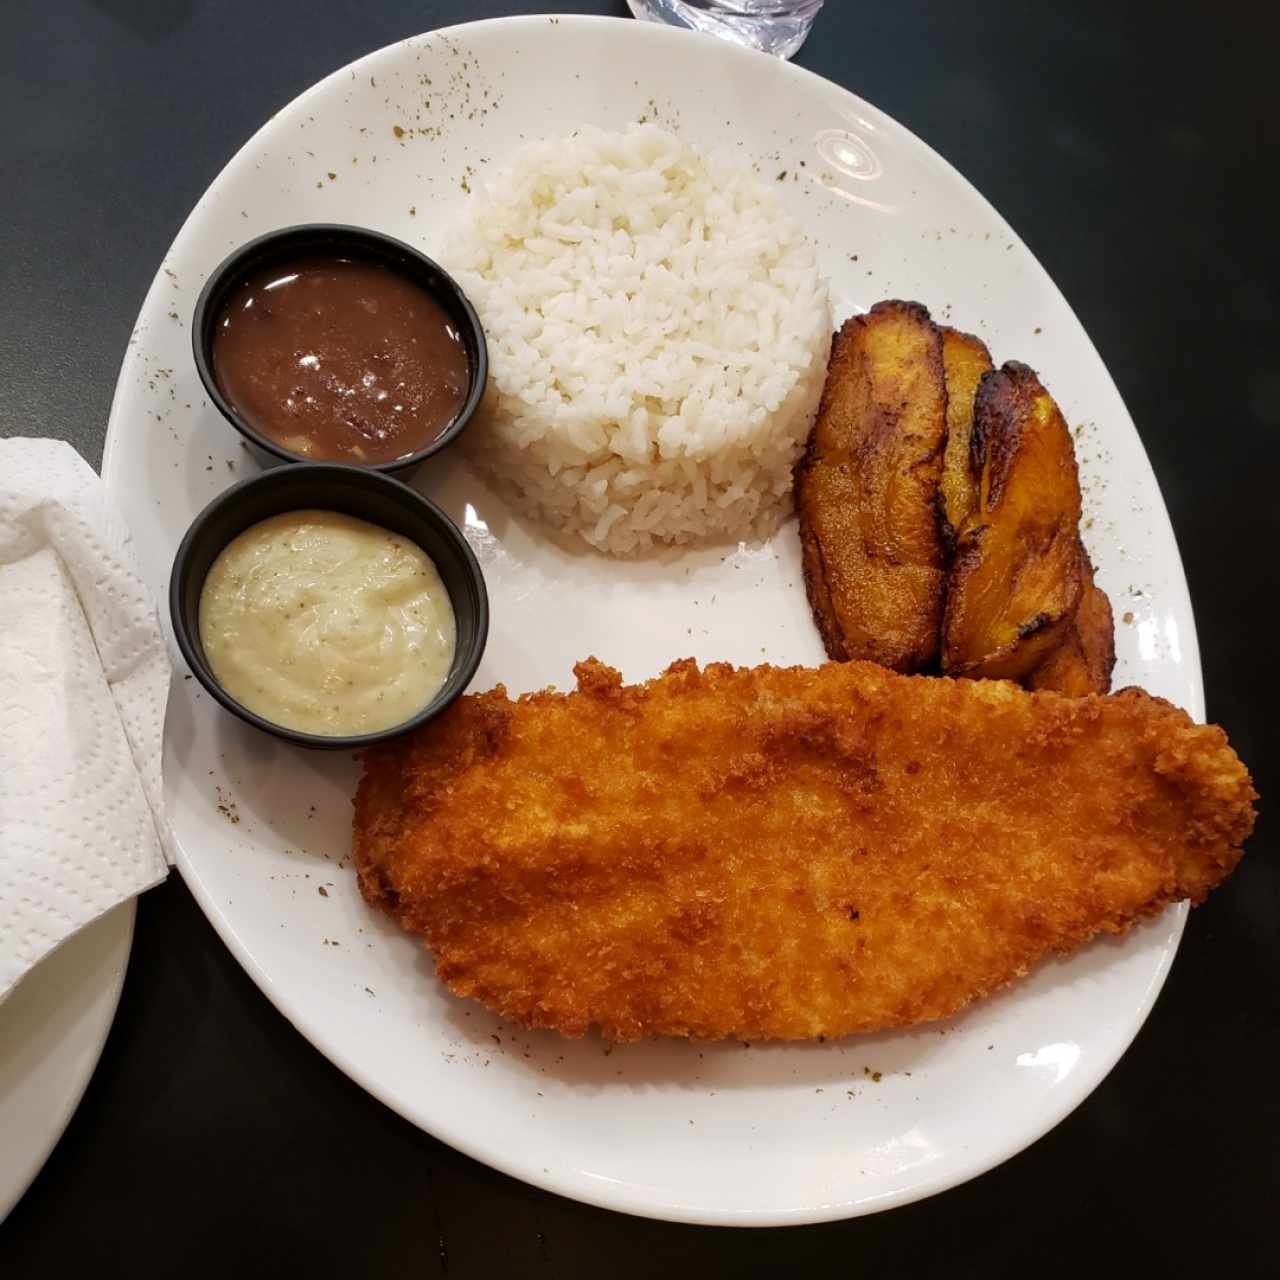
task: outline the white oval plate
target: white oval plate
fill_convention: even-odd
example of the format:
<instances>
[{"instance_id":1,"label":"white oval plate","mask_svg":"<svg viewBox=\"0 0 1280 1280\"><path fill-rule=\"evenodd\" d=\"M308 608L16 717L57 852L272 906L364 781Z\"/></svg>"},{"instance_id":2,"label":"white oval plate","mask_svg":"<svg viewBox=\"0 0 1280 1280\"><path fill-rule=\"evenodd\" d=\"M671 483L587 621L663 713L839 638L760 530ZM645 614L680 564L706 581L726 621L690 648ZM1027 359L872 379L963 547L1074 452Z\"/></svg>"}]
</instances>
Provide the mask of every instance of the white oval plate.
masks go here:
<instances>
[{"instance_id":1,"label":"white oval plate","mask_svg":"<svg viewBox=\"0 0 1280 1280\"><path fill-rule=\"evenodd\" d=\"M1174 909L1125 938L1044 966L1029 980L944 1027L801 1047L649 1043L620 1048L523 1033L444 993L422 948L363 905L346 861L355 766L349 759L289 750L226 716L189 681L178 680L166 734L166 792L185 878L229 946L285 1016L352 1077L426 1131L501 1170L569 1196L629 1212L701 1223L775 1224L840 1218L918 1199L975 1175L1036 1139L1086 1097L1131 1041L1164 981L1185 917ZM999 362L1016 356L1038 368L1080 434L1091 547L1118 614L1119 683L1137 682L1201 715L1202 697L1191 611L1172 532L1136 432L1094 348L1045 271L983 198L929 148L871 105L796 67L707 38L626 20L537 17L484 22L423 36L377 52L330 76L273 117L228 164L190 215L147 296L118 384L103 472L130 521L148 579L162 592L178 539L199 508L252 465L198 387L186 327L202 280L229 250L265 229L314 220L364 223L433 251L448 220L464 215L469 191L522 140L650 117L704 146L730 145L777 187L816 242L840 315L888 296L921 299L943 320L982 334ZM816 663L823 657L801 585L794 524L763 548L715 548L631 564L559 551L446 455L417 481L463 525L486 570L494 611L488 651L473 687L568 685L573 661L593 653L638 681L683 656L740 663Z\"/></svg>"},{"instance_id":2,"label":"white oval plate","mask_svg":"<svg viewBox=\"0 0 1280 1280\"><path fill-rule=\"evenodd\" d=\"M93 1073L114 1018L130 954L136 905L131 899L84 928L38 964L0 1005L0 1182L0 1224L44 1164L70 1120Z\"/></svg>"}]
</instances>

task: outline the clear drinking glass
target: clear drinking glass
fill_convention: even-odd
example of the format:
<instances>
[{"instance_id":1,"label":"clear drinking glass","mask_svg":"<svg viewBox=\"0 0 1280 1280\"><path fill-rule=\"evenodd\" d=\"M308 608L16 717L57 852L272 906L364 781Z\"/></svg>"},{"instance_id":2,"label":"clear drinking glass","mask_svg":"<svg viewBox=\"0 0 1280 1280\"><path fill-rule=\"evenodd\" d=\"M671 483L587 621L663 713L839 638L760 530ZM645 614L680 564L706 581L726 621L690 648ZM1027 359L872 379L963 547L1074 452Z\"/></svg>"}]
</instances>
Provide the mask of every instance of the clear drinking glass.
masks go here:
<instances>
[{"instance_id":1,"label":"clear drinking glass","mask_svg":"<svg viewBox=\"0 0 1280 1280\"><path fill-rule=\"evenodd\" d=\"M631 11L638 18L711 33L743 45L789 59L804 41L824 0L628 0Z\"/></svg>"}]
</instances>

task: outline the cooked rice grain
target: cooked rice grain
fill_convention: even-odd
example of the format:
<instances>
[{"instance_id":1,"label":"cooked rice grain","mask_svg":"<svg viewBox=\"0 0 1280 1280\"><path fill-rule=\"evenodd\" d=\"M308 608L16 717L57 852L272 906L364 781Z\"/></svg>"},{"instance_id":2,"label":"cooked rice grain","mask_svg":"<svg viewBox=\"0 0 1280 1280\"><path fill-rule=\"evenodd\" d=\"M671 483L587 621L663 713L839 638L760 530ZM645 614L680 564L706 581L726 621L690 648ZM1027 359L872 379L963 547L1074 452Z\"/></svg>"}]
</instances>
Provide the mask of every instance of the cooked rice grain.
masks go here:
<instances>
[{"instance_id":1,"label":"cooked rice grain","mask_svg":"<svg viewBox=\"0 0 1280 1280\"><path fill-rule=\"evenodd\" d=\"M609 552L626 555L656 544L767 537L788 505L791 471L817 409L831 332L829 302L811 247L772 191L740 167L697 150L651 124L617 134L586 127L570 138L529 144L471 205L444 258L478 309L488 340L491 378L481 413L465 435L471 455L516 507Z\"/></svg>"}]
</instances>

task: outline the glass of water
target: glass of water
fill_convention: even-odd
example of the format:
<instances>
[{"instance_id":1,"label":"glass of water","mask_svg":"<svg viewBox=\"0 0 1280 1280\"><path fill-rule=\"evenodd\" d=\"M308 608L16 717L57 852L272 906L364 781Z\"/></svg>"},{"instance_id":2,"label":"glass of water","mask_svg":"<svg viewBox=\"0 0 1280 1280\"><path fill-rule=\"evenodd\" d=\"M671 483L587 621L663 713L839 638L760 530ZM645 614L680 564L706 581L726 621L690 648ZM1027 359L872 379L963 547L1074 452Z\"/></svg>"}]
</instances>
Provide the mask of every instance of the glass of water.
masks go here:
<instances>
[{"instance_id":1,"label":"glass of water","mask_svg":"<svg viewBox=\"0 0 1280 1280\"><path fill-rule=\"evenodd\" d=\"M764 52L787 58L791 57L804 41L824 0L628 0L631 11L638 18L706 32Z\"/></svg>"}]
</instances>

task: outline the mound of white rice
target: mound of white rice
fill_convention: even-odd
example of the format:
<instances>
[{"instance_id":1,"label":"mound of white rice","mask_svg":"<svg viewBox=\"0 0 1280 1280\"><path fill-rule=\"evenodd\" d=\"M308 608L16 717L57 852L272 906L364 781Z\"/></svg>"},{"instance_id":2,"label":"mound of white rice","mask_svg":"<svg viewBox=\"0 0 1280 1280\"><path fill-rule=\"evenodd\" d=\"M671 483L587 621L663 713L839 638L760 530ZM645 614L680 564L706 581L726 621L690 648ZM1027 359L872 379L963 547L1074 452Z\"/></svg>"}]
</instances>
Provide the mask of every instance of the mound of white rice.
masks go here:
<instances>
[{"instance_id":1,"label":"mound of white rice","mask_svg":"<svg viewBox=\"0 0 1280 1280\"><path fill-rule=\"evenodd\" d=\"M786 508L792 469L818 405L831 333L830 304L810 245L768 187L726 159L705 155L652 124L618 134L587 127L570 138L529 144L471 207L443 257L475 304L487 334L492 376L482 411L466 434L472 456L518 508L605 550L624 555L654 544L766 537Z\"/></svg>"}]
</instances>

